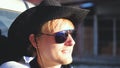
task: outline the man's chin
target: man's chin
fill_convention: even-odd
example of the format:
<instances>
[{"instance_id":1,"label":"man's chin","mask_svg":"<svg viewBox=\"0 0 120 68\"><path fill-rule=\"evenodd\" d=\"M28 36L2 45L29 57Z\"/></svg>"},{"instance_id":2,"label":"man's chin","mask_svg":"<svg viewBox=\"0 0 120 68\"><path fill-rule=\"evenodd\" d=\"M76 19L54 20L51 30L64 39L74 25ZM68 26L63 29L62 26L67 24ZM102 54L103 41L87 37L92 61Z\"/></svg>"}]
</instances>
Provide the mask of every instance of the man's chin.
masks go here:
<instances>
[{"instance_id":1,"label":"man's chin","mask_svg":"<svg viewBox=\"0 0 120 68\"><path fill-rule=\"evenodd\" d=\"M72 63L73 60L71 59L69 59L65 61L64 60L63 65L66 65Z\"/></svg>"}]
</instances>

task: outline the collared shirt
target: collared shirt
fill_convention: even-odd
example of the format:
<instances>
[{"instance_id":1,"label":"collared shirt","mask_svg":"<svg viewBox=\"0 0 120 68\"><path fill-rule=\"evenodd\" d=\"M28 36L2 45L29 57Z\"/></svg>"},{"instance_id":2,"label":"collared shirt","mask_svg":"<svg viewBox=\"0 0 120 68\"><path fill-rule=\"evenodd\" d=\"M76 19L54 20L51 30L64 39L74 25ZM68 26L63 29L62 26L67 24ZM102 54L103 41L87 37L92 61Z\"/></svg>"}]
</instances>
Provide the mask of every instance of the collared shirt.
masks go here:
<instances>
[{"instance_id":1,"label":"collared shirt","mask_svg":"<svg viewBox=\"0 0 120 68\"><path fill-rule=\"evenodd\" d=\"M37 59L36 58L34 59L30 62L30 67L33 68L41 68L37 62ZM62 65L62 67L60 68L72 68L71 65Z\"/></svg>"},{"instance_id":2,"label":"collared shirt","mask_svg":"<svg viewBox=\"0 0 120 68\"><path fill-rule=\"evenodd\" d=\"M8 61L0 65L0 68L30 68L28 65L14 61Z\"/></svg>"}]
</instances>

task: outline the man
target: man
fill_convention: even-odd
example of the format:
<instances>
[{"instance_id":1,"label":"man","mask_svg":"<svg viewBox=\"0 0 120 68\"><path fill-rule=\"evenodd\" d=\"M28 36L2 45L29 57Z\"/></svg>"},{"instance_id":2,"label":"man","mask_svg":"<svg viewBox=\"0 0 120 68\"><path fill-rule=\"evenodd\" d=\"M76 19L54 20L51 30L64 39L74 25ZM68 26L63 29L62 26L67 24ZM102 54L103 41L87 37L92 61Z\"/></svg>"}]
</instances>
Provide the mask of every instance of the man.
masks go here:
<instances>
[{"instance_id":1,"label":"man","mask_svg":"<svg viewBox=\"0 0 120 68\"><path fill-rule=\"evenodd\" d=\"M67 68L65 67L69 68L68 64L72 63L72 54L73 48L75 44L74 38L73 36L75 35L75 31L80 22L81 22L88 12L88 10L77 8L63 6L62 7L60 3L54 0L43 0L41 4L24 12L20 15L18 17L13 23L10 28L8 34L8 38L14 48L13 50L14 56L16 53L18 57L25 55L29 54L28 53L27 51L29 46L32 45L33 47L33 52L35 52L36 56L36 58L30 62L30 68Z\"/></svg>"}]
</instances>

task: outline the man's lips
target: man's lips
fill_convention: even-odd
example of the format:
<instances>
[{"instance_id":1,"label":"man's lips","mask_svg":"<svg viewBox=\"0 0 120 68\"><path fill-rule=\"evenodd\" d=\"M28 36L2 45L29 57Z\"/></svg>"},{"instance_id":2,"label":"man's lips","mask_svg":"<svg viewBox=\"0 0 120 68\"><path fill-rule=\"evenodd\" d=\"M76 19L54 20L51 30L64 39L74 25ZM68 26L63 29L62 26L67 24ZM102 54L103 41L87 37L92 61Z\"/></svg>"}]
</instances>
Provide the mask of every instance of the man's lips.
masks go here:
<instances>
[{"instance_id":1,"label":"man's lips","mask_svg":"<svg viewBox=\"0 0 120 68\"><path fill-rule=\"evenodd\" d=\"M67 54L71 54L71 50L62 50L62 53Z\"/></svg>"}]
</instances>

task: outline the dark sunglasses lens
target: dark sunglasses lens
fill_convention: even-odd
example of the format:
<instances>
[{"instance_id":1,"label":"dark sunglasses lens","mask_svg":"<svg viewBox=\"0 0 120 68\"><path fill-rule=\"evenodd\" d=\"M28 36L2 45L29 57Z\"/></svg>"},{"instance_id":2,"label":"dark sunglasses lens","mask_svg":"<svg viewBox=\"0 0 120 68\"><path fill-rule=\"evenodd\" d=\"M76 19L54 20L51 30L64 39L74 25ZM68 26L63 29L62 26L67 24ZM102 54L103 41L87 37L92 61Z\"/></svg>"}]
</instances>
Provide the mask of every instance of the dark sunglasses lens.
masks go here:
<instances>
[{"instance_id":1,"label":"dark sunglasses lens","mask_svg":"<svg viewBox=\"0 0 120 68\"><path fill-rule=\"evenodd\" d=\"M64 32L60 32L56 33L55 37L56 43L62 43L66 41L68 34Z\"/></svg>"}]
</instances>

